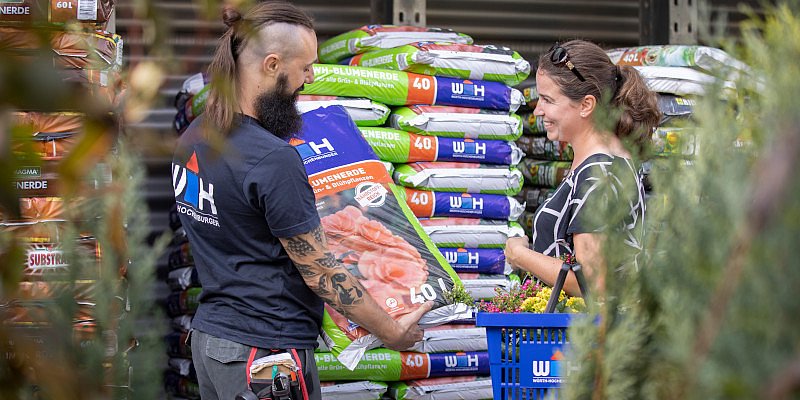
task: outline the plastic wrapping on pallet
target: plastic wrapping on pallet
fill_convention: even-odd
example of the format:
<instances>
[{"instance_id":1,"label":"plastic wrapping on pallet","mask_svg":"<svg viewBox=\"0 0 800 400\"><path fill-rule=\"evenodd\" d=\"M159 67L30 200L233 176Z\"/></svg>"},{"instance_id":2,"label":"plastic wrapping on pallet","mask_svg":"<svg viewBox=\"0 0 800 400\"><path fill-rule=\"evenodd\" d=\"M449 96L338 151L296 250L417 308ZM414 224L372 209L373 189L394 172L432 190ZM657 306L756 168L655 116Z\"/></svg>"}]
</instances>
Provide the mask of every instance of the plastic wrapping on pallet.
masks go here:
<instances>
[{"instance_id":1,"label":"plastic wrapping on pallet","mask_svg":"<svg viewBox=\"0 0 800 400\"><path fill-rule=\"evenodd\" d=\"M509 237L517 237L525 235L522 228L517 222L464 218L451 217L447 218L436 218L420 219L420 223L433 242L440 247L487 248L503 248Z\"/></svg>"},{"instance_id":2,"label":"plastic wrapping on pallet","mask_svg":"<svg viewBox=\"0 0 800 400\"><path fill-rule=\"evenodd\" d=\"M387 49L405 45L411 43L423 41L430 41L469 44L473 43L472 37L449 29L428 27L382 25L367 25L333 37L320 44L318 53L320 62L329 64L336 63L348 57L372 50Z\"/></svg>"},{"instance_id":3,"label":"plastic wrapping on pallet","mask_svg":"<svg viewBox=\"0 0 800 400\"><path fill-rule=\"evenodd\" d=\"M522 121L520 116L503 111L478 109L474 108L445 106L411 105L413 106L395 108L389 118L390 123L393 128L416 133L423 135L477 139L504 140L516 140L522 133Z\"/></svg>"},{"instance_id":4,"label":"plastic wrapping on pallet","mask_svg":"<svg viewBox=\"0 0 800 400\"><path fill-rule=\"evenodd\" d=\"M361 132L381 160L397 163L403 163L425 161L443 161L466 162L507 165L514 165L518 163L524 154L513 142L507 142L499 140L490 140L451 138L431 136L423 136L391 128L379 127L360 127Z\"/></svg>"},{"instance_id":5,"label":"plastic wrapping on pallet","mask_svg":"<svg viewBox=\"0 0 800 400\"><path fill-rule=\"evenodd\" d=\"M513 50L504 46L459 44L431 42L418 42L392 48L369 51L344 60L340 63L351 65L404 71L427 75L452 77L466 79L476 79L500 82L512 86L517 85L529 76L531 68L530 63Z\"/></svg>"},{"instance_id":6,"label":"plastic wrapping on pallet","mask_svg":"<svg viewBox=\"0 0 800 400\"><path fill-rule=\"evenodd\" d=\"M401 188L394 185L383 163L378 160L371 148L342 107L332 106L303 113L303 133L290 141L302 158L317 200L317 207L331 252L358 277L371 296L394 318L410 313L426 301L434 301L436 306L419 321L423 326L441 324L458 318L467 309L466 305L448 304L442 293L451 289L457 277L422 229L402 198ZM326 305L326 312L323 318L323 338L342 363L352 370L367 349L380 344L376 337Z\"/></svg>"},{"instance_id":7,"label":"plastic wrapping on pallet","mask_svg":"<svg viewBox=\"0 0 800 400\"><path fill-rule=\"evenodd\" d=\"M370 381L359 381L355 382L321 382L321 394L323 399L328 400L380 400L386 392L388 388L386 383Z\"/></svg>"},{"instance_id":8,"label":"plastic wrapping on pallet","mask_svg":"<svg viewBox=\"0 0 800 400\"><path fill-rule=\"evenodd\" d=\"M372 68L336 65L314 64L315 82L305 85L302 94L339 96L365 98L392 106L421 104L466 107L510 111L515 111L522 103L522 94L517 90L498 82L439 77Z\"/></svg>"},{"instance_id":9,"label":"plastic wrapping on pallet","mask_svg":"<svg viewBox=\"0 0 800 400\"><path fill-rule=\"evenodd\" d=\"M321 381L352 380L370 380L391 382L395 381L447 376L480 375L485 375L489 373L488 353L484 352L460 352L436 353L399 352L386 349L376 349L365 352L355 370L351 371L346 368L330 353L314 353Z\"/></svg>"},{"instance_id":10,"label":"plastic wrapping on pallet","mask_svg":"<svg viewBox=\"0 0 800 400\"><path fill-rule=\"evenodd\" d=\"M389 390L393 399L400 400L439 400L490 399L493 397L491 377L485 376L463 376L461 377L448 377L421 379L404 382L393 383Z\"/></svg>"},{"instance_id":11,"label":"plastic wrapping on pallet","mask_svg":"<svg viewBox=\"0 0 800 400\"><path fill-rule=\"evenodd\" d=\"M396 166L394 176L395 181L404 186L413 188L438 191L514 195L521 189L523 180L522 173L515 167L455 162L418 162Z\"/></svg>"},{"instance_id":12,"label":"plastic wrapping on pallet","mask_svg":"<svg viewBox=\"0 0 800 400\"><path fill-rule=\"evenodd\" d=\"M512 197L508 196L492 194L475 194L455 192L437 192L405 188L405 201L415 216L423 218L440 217L464 217L506 220L517 220L525 207Z\"/></svg>"}]
</instances>

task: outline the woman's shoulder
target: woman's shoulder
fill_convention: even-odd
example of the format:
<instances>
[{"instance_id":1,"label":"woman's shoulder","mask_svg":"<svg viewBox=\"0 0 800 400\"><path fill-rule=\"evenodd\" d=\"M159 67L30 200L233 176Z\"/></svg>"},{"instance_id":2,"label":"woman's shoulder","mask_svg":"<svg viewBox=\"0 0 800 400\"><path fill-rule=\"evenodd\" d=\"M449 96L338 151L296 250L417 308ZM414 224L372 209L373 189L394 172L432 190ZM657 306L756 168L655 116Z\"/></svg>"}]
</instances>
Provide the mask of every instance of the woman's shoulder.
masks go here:
<instances>
[{"instance_id":1,"label":"woman's shoulder","mask_svg":"<svg viewBox=\"0 0 800 400\"><path fill-rule=\"evenodd\" d=\"M593 177L599 177L611 175L621 176L619 175L637 174L637 168L633 160L624 157L611 155L604 153L596 153L588 157L577 166L574 167L572 172L576 180L581 180Z\"/></svg>"}]
</instances>

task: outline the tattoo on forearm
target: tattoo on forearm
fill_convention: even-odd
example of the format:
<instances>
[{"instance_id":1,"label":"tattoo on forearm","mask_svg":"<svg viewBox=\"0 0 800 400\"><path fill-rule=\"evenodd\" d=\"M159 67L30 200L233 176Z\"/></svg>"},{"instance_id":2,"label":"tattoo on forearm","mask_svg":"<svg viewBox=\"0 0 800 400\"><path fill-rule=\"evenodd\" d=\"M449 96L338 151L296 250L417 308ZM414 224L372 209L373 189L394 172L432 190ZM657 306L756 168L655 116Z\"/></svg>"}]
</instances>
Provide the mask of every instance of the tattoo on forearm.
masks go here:
<instances>
[{"instance_id":1,"label":"tattoo on forearm","mask_svg":"<svg viewBox=\"0 0 800 400\"><path fill-rule=\"evenodd\" d=\"M312 266L310 265L298 263L295 262L294 264L301 275L304 276L312 277L317 275Z\"/></svg>"},{"instance_id":2,"label":"tattoo on forearm","mask_svg":"<svg viewBox=\"0 0 800 400\"><path fill-rule=\"evenodd\" d=\"M313 236L317 243L323 243L324 239L324 233L321 225L320 225L312 231Z\"/></svg>"},{"instance_id":3,"label":"tattoo on forearm","mask_svg":"<svg viewBox=\"0 0 800 400\"><path fill-rule=\"evenodd\" d=\"M336 291L339 302L342 306L349 306L360 302L363 296L363 291L356 285L348 284L348 276L343 273L336 273L331 278L333 289ZM351 287L346 287L345 285L349 286Z\"/></svg>"},{"instance_id":4,"label":"tattoo on forearm","mask_svg":"<svg viewBox=\"0 0 800 400\"><path fill-rule=\"evenodd\" d=\"M327 251L323 257L315 260L320 266L327 268L335 268L342 264L335 258L333 254Z\"/></svg>"},{"instance_id":5,"label":"tattoo on forearm","mask_svg":"<svg viewBox=\"0 0 800 400\"><path fill-rule=\"evenodd\" d=\"M318 289L317 293L322 297L329 297L331 294L326 275L323 275L319 277L318 285Z\"/></svg>"},{"instance_id":6,"label":"tattoo on forearm","mask_svg":"<svg viewBox=\"0 0 800 400\"><path fill-rule=\"evenodd\" d=\"M300 237L292 237L287 240L286 248L287 252L293 253L300 257L304 257L308 255L316 249L308 242L304 239Z\"/></svg>"}]
</instances>

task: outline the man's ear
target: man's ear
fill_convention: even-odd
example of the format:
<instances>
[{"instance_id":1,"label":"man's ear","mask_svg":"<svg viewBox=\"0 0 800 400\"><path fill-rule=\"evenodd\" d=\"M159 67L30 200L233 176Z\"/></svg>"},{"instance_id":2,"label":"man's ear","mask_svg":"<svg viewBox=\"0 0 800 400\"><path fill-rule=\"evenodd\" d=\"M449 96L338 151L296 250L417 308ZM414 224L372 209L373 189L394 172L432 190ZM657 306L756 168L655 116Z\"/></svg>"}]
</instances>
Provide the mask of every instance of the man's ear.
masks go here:
<instances>
[{"instance_id":1,"label":"man's ear","mask_svg":"<svg viewBox=\"0 0 800 400\"><path fill-rule=\"evenodd\" d=\"M272 76L277 75L279 71L279 67L281 60L280 56L275 53L270 53L265 56L262 61L262 72L268 76Z\"/></svg>"},{"instance_id":2,"label":"man's ear","mask_svg":"<svg viewBox=\"0 0 800 400\"><path fill-rule=\"evenodd\" d=\"M596 107L597 101L596 97L592 95L586 95L581 101L579 106L580 110L580 114L583 116L589 116L593 112Z\"/></svg>"}]
</instances>

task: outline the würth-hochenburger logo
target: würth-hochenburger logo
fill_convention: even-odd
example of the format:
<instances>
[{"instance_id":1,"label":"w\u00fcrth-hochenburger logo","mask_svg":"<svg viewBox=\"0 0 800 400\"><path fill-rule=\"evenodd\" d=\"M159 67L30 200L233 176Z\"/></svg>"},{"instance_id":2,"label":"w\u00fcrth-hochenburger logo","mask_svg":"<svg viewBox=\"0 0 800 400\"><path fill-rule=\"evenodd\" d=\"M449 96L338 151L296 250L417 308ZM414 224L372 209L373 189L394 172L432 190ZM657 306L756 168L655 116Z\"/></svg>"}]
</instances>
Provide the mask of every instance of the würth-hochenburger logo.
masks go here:
<instances>
[{"instance_id":1,"label":"w\u00fcrth-hochenburger logo","mask_svg":"<svg viewBox=\"0 0 800 400\"><path fill-rule=\"evenodd\" d=\"M194 219L199 222L219 227L219 222L217 216L217 211L213 197L214 193L214 185L210 182L206 182L200 176L200 172L197 160L196 153L193 152L188 162L183 166L173 163L172 166L172 177L173 185L178 212L186 215Z\"/></svg>"}]
</instances>

